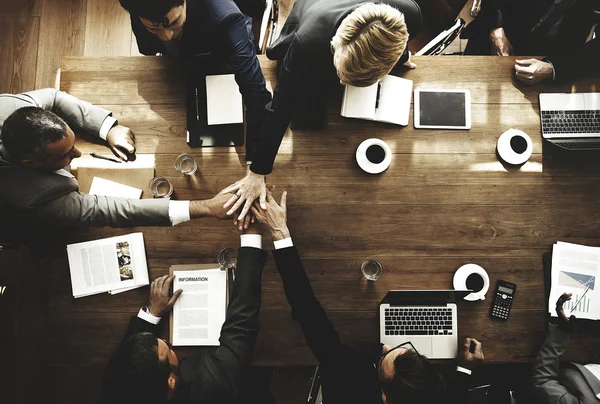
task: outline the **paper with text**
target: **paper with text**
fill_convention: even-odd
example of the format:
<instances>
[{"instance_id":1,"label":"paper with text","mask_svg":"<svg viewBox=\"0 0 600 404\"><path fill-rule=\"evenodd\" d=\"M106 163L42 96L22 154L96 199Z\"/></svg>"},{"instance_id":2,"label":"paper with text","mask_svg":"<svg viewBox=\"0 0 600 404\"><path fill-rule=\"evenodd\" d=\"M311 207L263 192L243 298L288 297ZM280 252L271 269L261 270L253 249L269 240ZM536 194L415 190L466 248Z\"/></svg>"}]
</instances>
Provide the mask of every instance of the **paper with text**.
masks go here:
<instances>
[{"instance_id":1,"label":"paper with text","mask_svg":"<svg viewBox=\"0 0 600 404\"><path fill-rule=\"evenodd\" d=\"M572 293L572 298L563 305L567 317L572 314L579 318L596 320L600 319L600 302L596 283L596 278L600 272L600 248L562 242L558 242L554 245L552 254L551 289L549 297L549 311L552 316L556 318L556 302L563 293Z\"/></svg>"},{"instance_id":2,"label":"paper with text","mask_svg":"<svg viewBox=\"0 0 600 404\"><path fill-rule=\"evenodd\" d=\"M114 291L116 293L123 289L129 290L133 288L144 286L149 284L148 272L145 253L143 233L131 233L133 234L68 245L67 250L72 286L73 296L77 298L99 293Z\"/></svg>"},{"instance_id":3,"label":"paper with text","mask_svg":"<svg viewBox=\"0 0 600 404\"><path fill-rule=\"evenodd\" d=\"M177 346L218 346L221 329L226 317L227 283L227 272L215 265L215 269L180 271L173 271L175 278L173 282L173 290L183 289L183 292L173 307L172 345Z\"/></svg>"}]
</instances>

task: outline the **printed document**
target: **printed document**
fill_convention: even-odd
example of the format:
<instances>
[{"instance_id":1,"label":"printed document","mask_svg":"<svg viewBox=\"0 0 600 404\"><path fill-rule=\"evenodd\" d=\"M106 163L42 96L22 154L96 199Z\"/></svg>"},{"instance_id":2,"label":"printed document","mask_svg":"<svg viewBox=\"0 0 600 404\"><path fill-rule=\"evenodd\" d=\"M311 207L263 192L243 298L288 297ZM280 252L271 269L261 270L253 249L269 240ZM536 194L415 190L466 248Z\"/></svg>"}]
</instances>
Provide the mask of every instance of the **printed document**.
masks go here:
<instances>
[{"instance_id":1,"label":"printed document","mask_svg":"<svg viewBox=\"0 0 600 404\"><path fill-rule=\"evenodd\" d=\"M552 255L551 290L549 297L549 310L552 317L557 317L556 308L556 302L563 293L572 293L572 298L563 305L567 318L572 314L578 318L596 320L600 319L600 302L595 282L596 278L600 271L600 248L562 242L558 241L554 246Z\"/></svg>"},{"instance_id":2,"label":"printed document","mask_svg":"<svg viewBox=\"0 0 600 404\"><path fill-rule=\"evenodd\" d=\"M214 269L174 271L173 292L181 288L183 292L176 302L173 308L172 327L172 345L177 346L218 346L221 329L226 317L227 291L227 271L221 270L219 266L215 265Z\"/></svg>"},{"instance_id":3,"label":"printed document","mask_svg":"<svg viewBox=\"0 0 600 404\"><path fill-rule=\"evenodd\" d=\"M143 233L132 233L132 234L68 245L67 250L72 286L73 296L77 298L107 292L117 293L125 290L129 290L149 284L148 272L143 237Z\"/></svg>"}]
</instances>

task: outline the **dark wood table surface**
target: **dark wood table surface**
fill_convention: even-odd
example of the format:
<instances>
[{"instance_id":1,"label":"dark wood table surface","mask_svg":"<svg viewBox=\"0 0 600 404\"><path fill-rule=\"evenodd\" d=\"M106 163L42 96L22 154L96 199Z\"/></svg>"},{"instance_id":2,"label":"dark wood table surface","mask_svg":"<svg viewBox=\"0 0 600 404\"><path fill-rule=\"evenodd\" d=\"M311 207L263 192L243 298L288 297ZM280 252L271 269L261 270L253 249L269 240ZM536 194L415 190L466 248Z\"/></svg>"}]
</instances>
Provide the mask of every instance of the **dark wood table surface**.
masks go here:
<instances>
[{"instance_id":1,"label":"dark wood table surface","mask_svg":"<svg viewBox=\"0 0 600 404\"><path fill-rule=\"evenodd\" d=\"M400 72L418 88L470 89L472 100L472 129L467 131L415 130L412 121L405 127L342 118L339 113L341 90L331 94L326 128L319 131L287 131L268 183L276 185L276 195L287 189L289 226L315 291L344 341L354 345L378 342L378 304L389 289L451 289L453 272L464 263L476 263L488 270L492 287L499 278L517 283L516 296L508 323L489 320L491 291L485 301L459 303L459 336L477 337L483 344L487 363L531 362L545 336L546 316L541 256L557 240L600 246L598 202L600 198L600 163L595 153L565 153L541 142L538 95L542 91L561 92L598 90L598 78L572 82L526 86L514 80L512 57L416 57L417 70ZM24 347L30 344L29 355L38 355L46 368L67 369L73 374L89 369L98 375L124 333L130 316L147 303L147 287L116 296L100 295L75 300L72 295L64 244L143 230L151 280L167 273L171 263L214 262L219 248L239 246L238 232L228 220L204 219L169 228L97 229L67 233L52 242L56 245L39 258L33 270L23 274L22 310L32 318L22 329ZM175 186L175 199L207 198L244 175L244 148L189 148L185 142L185 110L180 67L166 58L63 58L60 90L113 111L116 119L135 130L138 153L156 153L156 174L167 177ZM279 276L270 257L263 276L263 305L260 317L261 328L254 359L256 365L303 365L316 363L297 324L292 320ZM533 156L519 171L506 171L495 157L495 142L500 134L511 127L523 130L533 138ZM389 144L394 154L389 170L373 177L360 171L353 158L358 143L370 137L379 137ZM582 361L600 360L597 328L580 332L573 340L564 358ZM174 171L173 161L181 151L194 154L200 169L191 179ZM360 265L367 258L379 259L384 267L383 277L372 284L361 278ZM275 63L261 58L264 73L271 87L275 88ZM103 148L81 136L76 145L85 153ZM270 249L272 245L268 235L262 243ZM182 349L183 354L193 353L195 349Z\"/></svg>"}]
</instances>

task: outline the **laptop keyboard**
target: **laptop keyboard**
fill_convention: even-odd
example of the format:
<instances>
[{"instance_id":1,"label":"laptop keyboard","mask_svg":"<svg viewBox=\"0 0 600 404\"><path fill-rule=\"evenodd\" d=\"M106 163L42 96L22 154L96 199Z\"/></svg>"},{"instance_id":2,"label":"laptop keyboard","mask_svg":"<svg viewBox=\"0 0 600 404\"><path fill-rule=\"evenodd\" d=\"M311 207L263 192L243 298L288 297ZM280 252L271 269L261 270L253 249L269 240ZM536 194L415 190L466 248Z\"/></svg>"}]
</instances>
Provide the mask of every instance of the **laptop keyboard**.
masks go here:
<instances>
[{"instance_id":1,"label":"laptop keyboard","mask_svg":"<svg viewBox=\"0 0 600 404\"><path fill-rule=\"evenodd\" d=\"M452 335L452 309L445 306L439 307L422 307L410 306L408 307L394 307L385 309L385 335Z\"/></svg>"},{"instance_id":2,"label":"laptop keyboard","mask_svg":"<svg viewBox=\"0 0 600 404\"><path fill-rule=\"evenodd\" d=\"M553 111L541 111L542 117L542 133L547 134L570 134L581 133L592 134L596 133L600 134L600 110L589 110L559 111L555 110Z\"/></svg>"}]
</instances>

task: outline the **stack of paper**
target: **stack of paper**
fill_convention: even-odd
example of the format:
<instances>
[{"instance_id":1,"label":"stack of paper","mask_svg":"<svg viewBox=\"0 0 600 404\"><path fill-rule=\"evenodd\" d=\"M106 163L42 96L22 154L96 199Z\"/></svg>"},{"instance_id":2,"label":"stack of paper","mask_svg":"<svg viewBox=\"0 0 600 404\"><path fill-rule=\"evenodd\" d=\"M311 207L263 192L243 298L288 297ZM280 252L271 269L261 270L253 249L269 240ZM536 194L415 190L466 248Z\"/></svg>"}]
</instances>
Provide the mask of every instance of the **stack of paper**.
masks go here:
<instances>
[{"instance_id":1,"label":"stack of paper","mask_svg":"<svg viewBox=\"0 0 600 404\"><path fill-rule=\"evenodd\" d=\"M563 293L572 293L572 298L564 304L565 313L568 317L572 314L579 318L596 320L600 319L600 298L594 282L600 270L600 248L562 242L557 242L554 246L552 255L551 290L549 297L549 308L551 316L556 317L556 302Z\"/></svg>"},{"instance_id":2,"label":"stack of paper","mask_svg":"<svg viewBox=\"0 0 600 404\"><path fill-rule=\"evenodd\" d=\"M68 245L67 250L71 277L73 296L77 298L107 292L114 294L144 286L149 284L148 272L143 237L143 233L132 233L132 234Z\"/></svg>"}]
</instances>

